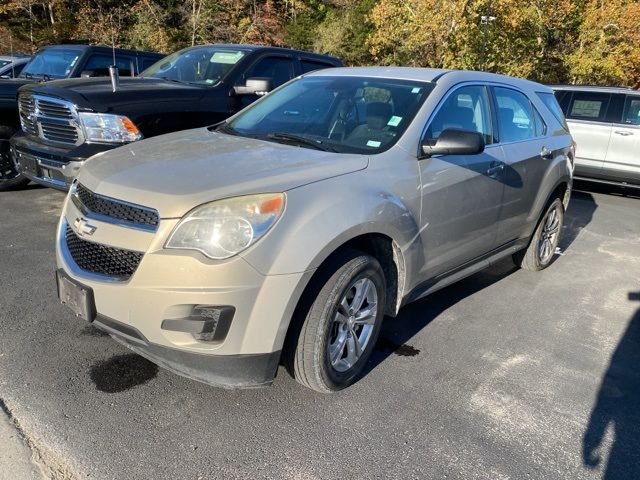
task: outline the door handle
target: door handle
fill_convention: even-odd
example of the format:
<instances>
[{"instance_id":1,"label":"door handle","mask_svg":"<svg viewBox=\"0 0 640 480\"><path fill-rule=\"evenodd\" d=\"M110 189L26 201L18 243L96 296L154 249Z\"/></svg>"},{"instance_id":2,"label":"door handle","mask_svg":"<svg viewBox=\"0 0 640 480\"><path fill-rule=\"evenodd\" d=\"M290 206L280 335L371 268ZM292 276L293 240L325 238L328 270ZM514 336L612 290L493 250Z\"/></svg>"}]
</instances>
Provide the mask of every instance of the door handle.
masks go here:
<instances>
[{"instance_id":1,"label":"door handle","mask_svg":"<svg viewBox=\"0 0 640 480\"><path fill-rule=\"evenodd\" d=\"M553 151L552 151L545 146L544 146L541 151L540 153L540 157L545 160L552 160L553 158Z\"/></svg>"},{"instance_id":2,"label":"door handle","mask_svg":"<svg viewBox=\"0 0 640 480\"><path fill-rule=\"evenodd\" d=\"M623 136L632 136L633 134L632 132L624 131L614 131L614 133Z\"/></svg>"},{"instance_id":3,"label":"door handle","mask_svg":"<svg viewBox=\"0 0 640 480\"><path fill-rule=\"evenodd\" d=\"M492 162L491 166L488 168L486 172L487 176L491 177L492 178L496 178L504 169L504 163Z\"/></svg>"}]
</instances>

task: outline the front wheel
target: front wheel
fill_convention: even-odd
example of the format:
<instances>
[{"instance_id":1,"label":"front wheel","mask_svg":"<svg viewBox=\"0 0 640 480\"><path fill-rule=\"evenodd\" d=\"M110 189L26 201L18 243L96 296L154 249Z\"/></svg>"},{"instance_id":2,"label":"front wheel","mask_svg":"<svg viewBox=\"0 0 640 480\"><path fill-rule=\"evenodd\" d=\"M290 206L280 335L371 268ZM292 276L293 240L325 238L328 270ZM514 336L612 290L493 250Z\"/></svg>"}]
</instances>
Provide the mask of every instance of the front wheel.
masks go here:
<instances>
[{"instance_id":1,"label":"front wheel","mask_svg":"<svg viewBox=\"0 0 640 480\"><path fill-rule=\"evenodd\" d=\"M543 269L550 265L552 259L558 245L564 217L564 207L560 198L556 198L547 208L540 221L533 235L528 248L519 252L514 255L514 262L522 268L527 270L538 271Z\"/></svg>"},{"instance_id":2,"label":"front wheel","mask_svg":"<svg viewBox=\"0 0 640 480\"><path fill-rule=\"evenodd\" d=\"M4 191L20 187L29 183L29 180L17 171L16 165L11 157L10 150L9 140L14 131L7 127L0 127L0 191Z\"/></svg>"},{"instance_id":3,"label":"front wheel","mask_svg":"<svg viewBox=\"0 0 640 480\"><path fill-rule=\"evenodd\" d=\"M357 252L348 252L336 265L334 273L321 285L306 314L297 339L293 339L293 348L287 353L295 378L299 383L319 392L326 393L343 389L354 383L363 369L375 346L384 316L384 303L386 286L382 268L376 259L368 255Z\"/></svg>"}]
</instances>

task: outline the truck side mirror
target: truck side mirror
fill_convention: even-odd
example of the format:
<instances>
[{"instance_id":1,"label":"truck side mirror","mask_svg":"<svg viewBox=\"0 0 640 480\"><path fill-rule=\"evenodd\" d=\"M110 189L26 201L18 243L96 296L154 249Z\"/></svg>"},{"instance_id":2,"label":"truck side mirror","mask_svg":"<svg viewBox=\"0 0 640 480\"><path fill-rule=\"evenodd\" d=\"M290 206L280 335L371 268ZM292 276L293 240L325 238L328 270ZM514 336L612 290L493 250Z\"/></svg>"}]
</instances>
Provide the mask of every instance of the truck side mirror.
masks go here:
<instances>
[{"instance_id":1,"label":"truck side mirror","mask_svg":"<svg viewBox=\"0 0 640 480\"><path fill-rule=\"evenodd\" d=\"M236 95L253 95L264 96L272 90L272 79L267 77L261 78L256 77L247 79L245 86L236 86L232 89Z\"/></svg>"},{"instance_id":2,"label":"truck side mirror","mask_svg":"<svg viewBox=\"0 0 640 480\"><path fill-rule=\"evenodd\" d=\"M80 77L81 78L91 78L95 76L96 76L96 72L93 70L85 70L81 72Z\"/></svg>"},{"instance_id":3,"label":"truck side mirror","mask_svg":"<svg viewBox=\"0 0 640 480\"><path fill-rule=\"evenodd\" d=\"M484 151L485 144L483 136L478 132L451 128L443 130L437 139L435 145L432 145L425 139L420 147L425 158L435 155L471 155L478 154Z\"/></svg>"}]
</instances>

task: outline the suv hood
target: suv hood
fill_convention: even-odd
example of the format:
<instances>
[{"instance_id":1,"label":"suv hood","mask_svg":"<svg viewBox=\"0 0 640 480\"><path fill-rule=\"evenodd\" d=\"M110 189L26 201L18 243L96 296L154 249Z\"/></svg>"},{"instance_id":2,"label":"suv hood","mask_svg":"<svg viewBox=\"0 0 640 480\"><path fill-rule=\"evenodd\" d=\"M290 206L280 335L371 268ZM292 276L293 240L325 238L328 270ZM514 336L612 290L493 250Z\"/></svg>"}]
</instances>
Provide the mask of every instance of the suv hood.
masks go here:
<instances>
[{"instance_id":1,"label":"suv hood","mask_svg":"<svg viewBox=\"0 0 640 480\"><path fill-rule=\"evenodd\" d=\"M90 158L80 172L77 181L98 194L157 209L162 218L179 218L198 205L223 198L247 194L285 191L302 185L364 169L368 164L368 157L363 155L339 154L219 133L204 128L178 132L133 143Z\"/></svg>"},{"instance_id":2,"label":"suv hood","mask_svg":"<svg viewBox=\"0 0 640 480\"><path fill-rule=\"evenodd\" d=\"M70 101L82 109L90 109L97 112L105 113L116 110L121 106L147 102L160 103L181 101L192 102L197 101L205 95L207 87L169 81L155 78L132 77L120 77L120 85L117 91L113 93L110 77L98 77L96 78L58 80L32 86L26 87L21 91L29 91L35 94L49 95Z\"/></svg>"}]
</instances>

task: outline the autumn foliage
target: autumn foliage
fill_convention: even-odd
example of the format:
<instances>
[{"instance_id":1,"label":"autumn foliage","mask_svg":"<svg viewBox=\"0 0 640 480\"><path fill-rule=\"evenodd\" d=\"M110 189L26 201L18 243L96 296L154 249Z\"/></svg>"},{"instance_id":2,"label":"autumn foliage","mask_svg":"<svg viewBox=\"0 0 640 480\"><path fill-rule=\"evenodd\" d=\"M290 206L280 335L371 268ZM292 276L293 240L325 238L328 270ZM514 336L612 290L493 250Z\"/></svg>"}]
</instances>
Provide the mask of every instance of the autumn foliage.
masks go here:
<instances>
[{"instance_id":1,"label":"autumn foliage","mask_svg":"<svg viewBox=\"0 0 640 480\"><path fill-rule=\"evenodd\" d=\"M34 50L42 45L72 41L169 52L193 44L223 42L268 44L309 49L337 55L350 65L387 64L490 70L546 82L573 82L640 86L640 2L635 0L234 0L5 0L0 0L0 52Z\"/></svg>"}]
</instances>

